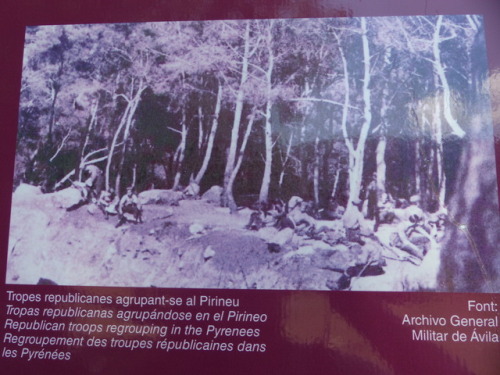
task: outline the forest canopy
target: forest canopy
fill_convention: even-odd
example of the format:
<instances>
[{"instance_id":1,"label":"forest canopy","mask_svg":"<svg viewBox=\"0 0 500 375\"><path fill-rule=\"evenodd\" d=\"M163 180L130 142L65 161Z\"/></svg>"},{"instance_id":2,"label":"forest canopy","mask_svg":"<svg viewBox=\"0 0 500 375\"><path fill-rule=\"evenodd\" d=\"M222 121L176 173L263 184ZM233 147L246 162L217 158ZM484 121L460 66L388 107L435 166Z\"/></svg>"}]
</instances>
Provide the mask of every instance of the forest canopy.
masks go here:
<instances>
[{"instance_id":1,"label":"forest canopy","mask_svg":"<svg viewBox=\"0 0 500 375\"><path fill-rule=\"evenodd\" d=\"M477 15L407 17L167 22L155 23L37 26L27 28L20 102L15 184L23 182L41 186L47 192L67 187L73 181L81 180L84 167L94 164L104 171L106 189L113 188L120 194L130 185L141 191L152 188L178 189L194 181L204 191L214 185L224 186L223 205L233 206L250 196L261 202L298 195L323 208L331 198L349 209L353 202L365 198L367 186L374 181L379 192L403 199L418 195L424 209L433 213L445 205L453 193L462 149L473 119L487 100L483 85L487 70L482 21Z\"/></svg>"}]
</instances>

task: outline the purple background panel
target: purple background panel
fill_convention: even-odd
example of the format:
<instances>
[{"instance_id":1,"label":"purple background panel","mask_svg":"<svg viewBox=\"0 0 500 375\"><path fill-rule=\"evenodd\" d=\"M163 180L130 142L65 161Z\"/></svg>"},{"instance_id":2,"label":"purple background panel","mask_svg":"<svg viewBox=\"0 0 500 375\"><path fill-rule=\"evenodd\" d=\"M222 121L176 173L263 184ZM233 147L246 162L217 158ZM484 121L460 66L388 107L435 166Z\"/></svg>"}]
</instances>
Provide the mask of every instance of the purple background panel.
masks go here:
<instances>
[{"instance_id":1,"label":"purple background panel","mask_svg":"<svg viewBox=\"0 0 500 375\"><path fill-rule=\"evenodd\" d=\"M403 314L443 316L457 315L468 316L467 301L473 299L481 302L500 301L499 295L483 294L479 295L442 293L388 293L225 290L163 290L132 288L87 288L8 286L4 285L8 230L24 33L26 25L182 20L309 17L324 17L453 14L484 14L490 71L498 72L500 68L500 50L498 46L500 4L497 0L401 1L396 0L324 1L300 0L296 1L162 0L125 0L118 2L99 0L49 0L43 1L21 0L6 0L0 6L0 38L3 51L0 67L2 82L0 93L1 122L0 173L0 243L3 250L0 260L0 279L2 283L0 294L0 321L4 322L6 313L6 291L46 293L79 291L83 293L153 295L161 292L186 298L194 294L239 298L244 308L269 314L269 320L264 326L261 337L268 347L265 353L240 353L135 351L131 353L122 350L100 349L75 350L70 361L25 361L0 358L0 367L4 374L163 374L306 374L500 374L500 343L415 342L411 340L411 327L401 325ZM492 120L498 132L499 117ZM497 161L500 154L500 145L496 142ZM0 335L3 342L5 328L1 326ZM473 328L461 328L470 335ZM455 327L446 327L451 334Z\"/></svg>"}]
</instances>

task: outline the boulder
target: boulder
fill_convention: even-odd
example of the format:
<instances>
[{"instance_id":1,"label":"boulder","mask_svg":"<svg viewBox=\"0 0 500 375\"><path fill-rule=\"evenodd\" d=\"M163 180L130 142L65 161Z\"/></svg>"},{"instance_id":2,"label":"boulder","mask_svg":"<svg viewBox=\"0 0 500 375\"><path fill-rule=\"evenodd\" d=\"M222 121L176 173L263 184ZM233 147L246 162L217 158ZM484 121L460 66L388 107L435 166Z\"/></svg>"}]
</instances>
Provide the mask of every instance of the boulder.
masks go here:
<instances>
[{"instance_id":1,"label":"boulder","mask_svg":"<svg viewBox=\"0 0 500 375\"><path fill-rule=\"evenodd\" d=\"M183 194L185 198L196 198L199 196L200 188L198 184L194 182L192 182L183 190Z\"/></svg>"},{"instance_id":2,"label":"boulder","mask_svg":"<svg viewBox=\"0 0 500 375\"><path fill-rule=\"evenodd\" d=\"M58 285L57 283L50 279L40 277L37 283L37 285Z\"/></svg>"},{"instance_id":3,"label":"boulder","mask_svg":"<svg viewBox=\"0 0 500 375\"><path fill-rule=\"evenodd\" d=\"M350 252L353 257L353 265L360 265L373 264L371 265L379 264L383 264L384 262L382 255L382 247L376 242L370 239L366 239L366 243L363 245L356 243L351 244L350 248Z\"/></svg>"},{"instance_id":4,"label":"boulder","mask_svg":"<svg viewBox=\"0 0 500 375\"><path fill-rule=\"evenodd\" d=\"M224 189L220 186L214 185L202 195L202 200L207 201L205 202L211 203L220 204L223 190Z\"/></svg>"},{"instance_id":5,"label":"boulder","mask_svg":"<svg viewBox=\"0 0 500 375\"><path fill-rule=\"evenodd\" d=\"M210 259L216 255L216 253L209 244L205 250L203 254L204 260L206 261Z\"/></svg>"},{"instance_id":6,"label":"boulder","mask_svg":"<svg viewBox=\"0 0 500 375\"><path fill-rule=\"evenodd\" d=\"M189 226L189 232L193 235L200 235L204 233L205 229L205 228L202 224L198 223L194 223Z\"/></svg>"},{"instance_id":7,"label":"boulder","mask_svg":"<svg viewBox=\"0 0 500 375\"><path fill-rule=\"evenodd\" d=\"M270 242L280 244L278 245L283 246L287 244L291 241L294 234L294 233L293 229L289 228L285 228L277 233L272 239Z\"/></svg>"},{"instance_id":8,"label":"boulder","mask_svg":"<svg viewBox=\"0 0 500 375\"><path fill-rule=\"evenodd\" d=\"M314 260L315 265L320 268L332 270L339 272L346 269L354 263L354 257L349 250L347 246L339 244L335 248L328 252L326 251L317 251Z\"/></svg>"},{"instance_id":9,"label":"boulder","mask_svg":"<svg viewBox=\"0 0 500 375\"><path fill-rule=\"evenodd\" d=\"M328 243L335 244L340 242L342 240L341 239L345 238L345 232L343 228L342 227L342 231L333 231L333 230L325 232L325 241Z\"/></svg>"},{"instance_id":10,"label":"boulder","mask_svg":"<svg viewBox=\"0 0 500 375\"><path fill-rule=\"evenodd\" d=\"M35 197L42 195L42 191L40 187L23 183L18 186L13 194L13 203L16 204L28 202L28 203L32 201Z\"/></svg>"},{"instance_id":11,"label":"boulder","mask_svg":"<svg viewBox=\"0 0 500 375\"><path fill-rule=\"evenodd\" d=\"M294 257L304 257L311 256L315 254L315 250L313 246L304 246L297 249L297 250L286 253L283 258L286 259Z\"/></svg>"},{"instance_id":12,"label":"boulder","mask_svg":"<svg viewBox=\"0 0 500 375\"><path fill-rule=\"evenodd\" d=\"M85 201L85 197L82 193L82 191L74 187L69 187L53 193L45 194L44 197L49 198L52 203L56 208L60 208L69 209L75 207L79 205Z\"/></svg>"},{"instance_id":13,"label":"boulder","mask_svg":"<svg viewBox=\"0 0 500 375\"><path fill-rule=\"evenodd\" d=\"M89 204L91 205L87 205L87 212L92 215L93 215L99 211L99 209L97 205L95 204Z\"/></svg>"},{"instance_id":14,"label":"boulder","mask_svg":"<svg viewBox=\"0 0 500 375\"><path fill-rule=\"evenodd\" d=\"M182 192L169 189L168 190L160 189L153 189L141 192L138 196L140 205L157 204L163 204L173 206L178 206L179 202L183 197Z\"/></svg>"},{"instance_id":15,"label":"boulder","mask_svg":"<svg viewBox=\"0 0 500 375\"><path fill-rule=\"evenodd\" d=\"M268 248L270 252L280 252L282 248L286 245L290 243L293 237L294 233L293 229L289 228L286 228L276 233L268 242Z\"/></svg>"}]
</instances>

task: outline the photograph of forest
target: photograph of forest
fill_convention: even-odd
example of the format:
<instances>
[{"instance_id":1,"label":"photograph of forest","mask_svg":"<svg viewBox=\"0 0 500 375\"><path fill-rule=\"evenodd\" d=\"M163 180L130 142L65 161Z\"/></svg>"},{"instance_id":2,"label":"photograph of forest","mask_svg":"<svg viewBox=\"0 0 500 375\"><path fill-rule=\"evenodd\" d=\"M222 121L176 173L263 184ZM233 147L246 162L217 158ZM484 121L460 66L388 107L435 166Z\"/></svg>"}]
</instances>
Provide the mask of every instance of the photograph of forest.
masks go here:
<instances>
[{"instance_id":1,"label":"photograph of forest","mask_svg":"<svg viewBox=\"0 0 500 375\"><path fill-rule=\"evenodd\" d=\"M214 288L403 291L500 291L499 219L486 47L481 16L472 15L399 17L241 20L35 26L26 28L6 283L118 286Z\"/></svg>"}]
</instances>

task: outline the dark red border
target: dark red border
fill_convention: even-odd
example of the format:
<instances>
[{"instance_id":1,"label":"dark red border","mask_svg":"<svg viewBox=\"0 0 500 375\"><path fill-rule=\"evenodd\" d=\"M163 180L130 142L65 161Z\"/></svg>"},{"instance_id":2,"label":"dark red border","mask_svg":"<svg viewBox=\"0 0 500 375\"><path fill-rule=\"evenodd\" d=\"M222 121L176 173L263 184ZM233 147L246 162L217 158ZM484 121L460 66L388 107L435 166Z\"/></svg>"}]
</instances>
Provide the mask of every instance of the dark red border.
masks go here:
<instances>
[{"instance_id":1,"label":"dark red border","mask_svg":"<svg viewBox=\"0 0 500 375\"><path fill-rule=\"evenodd\" d=\"M240 297L247 305L258 306L270 312L273 320L266 334L273 349L264 356L179 353L163 357L145 354L124 357L122 352L96 351L77 353L72 363L57 363L39 362L32 364L0 360L0 372L7 370L7 374L133 374L137 373L158 374L235 374L377 374L382 373L405 374L500 374L499 344L477 345L454 344L441 346L427 343L411 343L408 339L408 330L401 328L400 319L393 312L403 308L414 313L460 312L469 298L499 300L499 296L441 293L363 293L264 291L211 291L222 295ZM491 72L500 72L500 49L497 44L500 31L500 1L490 0L211 0L4 0L0 6L0 44L2 51L0 62L0 177L0 246L4 255L0 257L0 322L4 319L6 255L18 109L24 29L28 25L212 19L275 18L454 14L482 14L485 19L489 64ZM345 339L347 347L343 353L321 340L321 331L327 329L339 329L338 341ZM373 349L370 353L358 352L356 333ZM289 336L287 331L291 327L310 339L300 340ZM197 292L185 289L168 292L184 296ZM148 289L129 289L130 293L153 293ZM30 291L28 286L9 286L19 291ZM108 288L86 288L97 293L105 293ZM500 129L500 118L494 118L496 135ZM496 159L500 161L500 143L496 142ZM342 327L349 329L349 334L343 337ZM332 317L330 323L318 311ZM42 292L50 287L38 287ZM305 310L293 308L305 305ZM500 176L499 162L496 175Z\"/></svg>"},{"instance_id":2,"label":"dark red border","mask_svg":"<svg viewBox=\"0 0 500 375\"><path fill-rule=\"evenodd\" d=\"M377 16L429 14L480 14L484 16L490 71L500 71L500 48L497 48L497 40L500 33L500 0L415 0L411 1L391 0L249 0L242 1L228 0L122 0L118 1L100 0L6 0L0 7L1 12L0 35L3 57L0 61L1 84L0 89L1 117L0 126L0 174L2 183L0 185L0 247L6 249L7 243L10 203L17 124L22 55L25 27L30 25L127 22L205 19L281 18L314 17ZM0 262L0 280L5 280L6 257L1 257ZM495 134L500 131L500 118L494 119ZM500 144L496 142L496 159L500 161ZM497 163L497 176L500 176L500 163Z\"/></svg>"}]
</instances>

